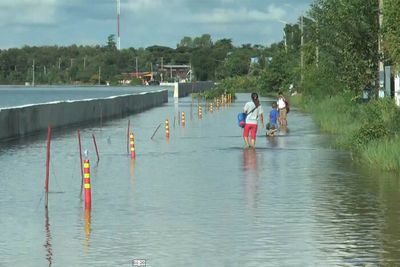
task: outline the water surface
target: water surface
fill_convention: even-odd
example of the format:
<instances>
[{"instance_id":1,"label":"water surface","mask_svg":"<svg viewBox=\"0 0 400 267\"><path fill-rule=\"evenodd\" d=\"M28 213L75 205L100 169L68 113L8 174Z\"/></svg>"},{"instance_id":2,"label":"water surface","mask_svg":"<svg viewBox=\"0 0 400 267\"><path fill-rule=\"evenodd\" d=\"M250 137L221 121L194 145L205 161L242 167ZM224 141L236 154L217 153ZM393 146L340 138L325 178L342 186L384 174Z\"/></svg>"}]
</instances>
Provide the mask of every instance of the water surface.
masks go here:
<instances>
[{"instance_id":1,"label":"water surface","mask_svg":"<svg viewBox=\"0 0 400 267\"><path fill-rule=\"evenodd\" d=\"M204 110L202 120L198 119L190 98L180 99L176 105L172 100L163 106L119 120L110 121L101 126L81 127L83 147L88 150L91 162L92 198L91 214L86 213L80 195L80 171L76 129L63 129L54 132L51 149L49 209L44 209L44 191L46 134L0 144L0 225L1 229L0 266L132 266L133 259L145 259L148 266L400 266L399 242L400 238L399 181L397 176L363 169L352 164L350 153L333 150L329 146L329 137L320 133L308 115L292 109L289 115L289 132L272 138L264 137L265 131L260 129L255 150L243 149L241 131L236 122L236 116L249 96L240 94L236 103L212 113ZM126 139L129 118L135 134L136 160L132 162L128 155ZM166 118L170 119L171 135L167 142L162 125L151 141L154 131ZM184 128L177 124L176 111L186 112L186 124ZM100 152L100 160L97 165L91 134L95 134ZM268 111L271 100L263 99L264 110Z\"/></svg>"}]
</instances>

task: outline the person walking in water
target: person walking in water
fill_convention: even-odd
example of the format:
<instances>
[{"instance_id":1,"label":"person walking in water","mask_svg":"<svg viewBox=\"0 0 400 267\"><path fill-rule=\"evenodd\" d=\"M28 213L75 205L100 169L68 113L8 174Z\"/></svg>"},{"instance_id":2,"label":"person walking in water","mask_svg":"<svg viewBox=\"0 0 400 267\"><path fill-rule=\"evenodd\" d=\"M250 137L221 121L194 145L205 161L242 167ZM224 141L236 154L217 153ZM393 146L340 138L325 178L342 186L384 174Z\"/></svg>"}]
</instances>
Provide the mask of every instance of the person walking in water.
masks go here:
<instances>
[{"instance_id":1,"label":"person walking in water","mask_svg":"<svg viewBox=\"0 0 400 267\"><path fill-rule=\"evenodd\" d=\"M279 122L282 127L287 127L287 102L285 98L284 97L282 92L279 92L278 94L278 98L277 102L279 113Z\"/></svg>"},{"instance_id":2,"label":"person walking in water","mask_svg":"<svg viewBox=\"0 0 400 267\"><path fill-rule=\"evenodd\" d=\"M272 104L272 108L269 114L269 128L267 125L267 136L274 136L275 133L278 129L278 125L277 120L278 122L279 113L277 109L277 103L273 102Z\"/></svg>"},{"instance_id":3,"label":"person walking in water","mask_svg":"<svg viewBox=\"0 0 400 267\"><path fill-rule=\"evenodd\" d=\"M243 112L247 114L245 128L244 126L243 137L246 148L251 147L255 148L256 134L257 134L258 122L260 120L263 128L264 123L263 120L263 109L260 103L259 98L257 93L252 93L251 96L252 101L247 102L244 107ZM251 138L249 141L249 133Z\"/></svg>"}]
</instances>

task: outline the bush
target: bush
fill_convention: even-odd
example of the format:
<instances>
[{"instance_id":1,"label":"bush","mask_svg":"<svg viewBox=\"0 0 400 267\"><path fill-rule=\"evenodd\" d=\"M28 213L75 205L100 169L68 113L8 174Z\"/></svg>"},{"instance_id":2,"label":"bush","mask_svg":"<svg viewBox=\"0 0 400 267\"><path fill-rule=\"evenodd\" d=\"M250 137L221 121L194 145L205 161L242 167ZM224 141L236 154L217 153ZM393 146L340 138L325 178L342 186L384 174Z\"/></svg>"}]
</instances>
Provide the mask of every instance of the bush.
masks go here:
<instances>
[{"instance_id":1,"label":"bush","mask_svg":"<svg viewBox=\"0 0 400 267\"><path fill-rule=\"evenodd\" d=\"M237 77L233 77L222 80L218 85L217 88L224 88L224 90L226 90L231 93L240 92L250 92L259 91L257 80L255 77L245 76L235 76Z\"/></svg>"},{"instance_id":2,"label":"bush","mask_svg":"<svg viewBox=\"0 0 400 267\"><path fill-rule=\"evenodd\" d=\"M386 138L390 136L390 131L383 122L374 122L372 123L364 124L359 130L355 132L352 139L355 146L358 147L367 145L369 142L374 141L378 139L381 139Z\"/></svg>"}]
</instances>

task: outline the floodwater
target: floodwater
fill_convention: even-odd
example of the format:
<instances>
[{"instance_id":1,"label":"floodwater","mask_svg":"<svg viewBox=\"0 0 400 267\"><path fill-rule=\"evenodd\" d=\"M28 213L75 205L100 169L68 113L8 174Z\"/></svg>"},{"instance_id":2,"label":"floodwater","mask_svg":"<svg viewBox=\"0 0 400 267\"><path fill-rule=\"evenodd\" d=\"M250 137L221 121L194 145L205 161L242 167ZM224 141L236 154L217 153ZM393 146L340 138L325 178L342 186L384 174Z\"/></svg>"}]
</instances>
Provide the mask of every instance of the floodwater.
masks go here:
<instances>
[{"instance_id":1,"label":"floodwater","mask_svg":"<svg viewBox=\"0 0 400 267\"><path fill-rule=\"evenodd\" d=\"M29 104L36 104L56 101L75 100L99 98L103 98L118 95L139 93L152 90L166 89L169 87L151 86L128 86L124 87L118 86L119 87L105 86L72 86L68 87L62 86L38 86L34 87L20 86L0 86L0 108L19 106Z\"/></svg>"},{"instance_id":2,"label":"floodwater","mask_svg":"<svg viewBox=\"0 0 400 267\"><path fill-rule=\"evenodd\" d=\"M249 96L245 93L232 105L211 113L203 109L203 118L199 120L189 98L184 98L144 112L100 125L81 126L83 149L87 150L91 164L92 208L85 211L80 192L81 182L78 147L75 128L54 131L51 147L49 207L44 209L44 193L46 133L9 143L0 143L0 229L0 266L134 266L144 262L148 266L400 266L400 208L399 180L397 176L362 169L353 164L350 153L329 149L329 137L320 133L307 114L303 114L294 109L289 114L289 132L267 139L260 128L256 150L244 149L240 129L237 125L236 116ZM135 134L136 159L132 161L127 153L127 129L129 119ZM174 116L179 110L186 113L185 128L178 124ZM96 136L101 159L97 164L91 134ZM168 117L170 124L170 139L166 141L163 122ZM262 103L267 112L270 103L264 99ZM161 122L159 130L151 137Z\"/></svg>"}]
</instances>

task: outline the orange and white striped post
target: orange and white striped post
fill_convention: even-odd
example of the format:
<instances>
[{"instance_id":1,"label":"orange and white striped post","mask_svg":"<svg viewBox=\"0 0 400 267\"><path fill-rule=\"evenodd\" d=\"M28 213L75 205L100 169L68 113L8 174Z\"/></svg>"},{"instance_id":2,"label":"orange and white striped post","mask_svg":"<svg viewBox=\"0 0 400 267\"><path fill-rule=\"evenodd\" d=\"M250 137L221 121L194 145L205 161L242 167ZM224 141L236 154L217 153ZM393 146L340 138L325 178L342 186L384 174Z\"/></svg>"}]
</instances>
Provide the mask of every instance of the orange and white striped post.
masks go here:
<instances>
[{"instance_id":1,"label":"orange and white striped post","mask_svg":"<svg viewBox=\"0 0 400 267\"><path fill-rule=\"evenodd\" d=\"M201 119L202 119L202 108L199 104L198 109L198 118Z\"/></svg>"},{"instance_id":2,"label":"orange and white striped post","mask_svg":"<svg viewBox=\"0 0 400 267\"><path fill-rule=\"evenodd\" d=\"M91 207L91 191L90 172L90 164L88 159L85 159L84 162L84 182L83 180L84 185L84 189L85 199L84 198L85 204L85 208L87 209Z\"/></svg>"},{"instance_id":3,"label":"orange and white striped post","mask_svg":"<svg viewBox=\"0 0 400 267\"><path fill-rule=\"evenodd\" d=\"M165 134L166 138L169 138L170 134L169 129L169 121L167 118L165 121Z\"/></svg>"},{"instance_id":4,"label":"orange and white striped post","mask_svg":"<svg viewBox=\"0 0 400 267\"><path fill-rule=\"evenodd\" d=\"M182 111L181 116L182 127L185 127L185 113L183 112Z\"/></svg>"},{"instance_id":5,"label":"orange and white striped post","mask_svg":"<svg viewBox=\"0 0 400 267\"><path fill-rule=\"evenodd\" d=\"M130 145L131 159L135 159L135 148L134 139L134 135L132 131L130 134Z\"/></svg>"}]
</instances>

